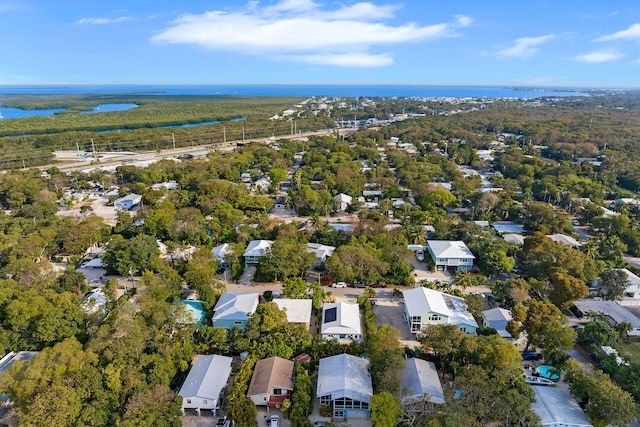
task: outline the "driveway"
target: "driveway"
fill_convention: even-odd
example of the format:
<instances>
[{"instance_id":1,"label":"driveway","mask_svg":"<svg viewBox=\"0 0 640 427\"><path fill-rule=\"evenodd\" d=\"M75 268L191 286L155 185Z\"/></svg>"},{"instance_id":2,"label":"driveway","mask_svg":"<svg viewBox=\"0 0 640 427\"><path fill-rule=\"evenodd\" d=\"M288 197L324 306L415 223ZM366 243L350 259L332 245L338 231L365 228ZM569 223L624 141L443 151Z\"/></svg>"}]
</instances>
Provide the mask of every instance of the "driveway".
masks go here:
<instances>
[{"instance_id":1,"label":"driveway","mask_svg":"<svg viewBox=\"0 0 640 427\"><path fill-rule=\"evenodd\" d=\"M407 325L404 319L404 304L402 299L396 298L378 298L374 307L374 311L376 315L376 326L378 327L382 325L390 325L397 329L400 333L400 341L405 347L414 348L421 345L410 333Z\"/></svg>"},{"instance_id":2,"label":"driveway","mask_svg":"<svg viewBox=\"0 0 640 427\"><path fill-rule=\"evenodd\" d=\"M255 277L256 271L256 267L254 266L246 266L244 269L242 274L239 280L239 283L243 285L252 285L253 278Z\"/></svg>"}]
</instances>

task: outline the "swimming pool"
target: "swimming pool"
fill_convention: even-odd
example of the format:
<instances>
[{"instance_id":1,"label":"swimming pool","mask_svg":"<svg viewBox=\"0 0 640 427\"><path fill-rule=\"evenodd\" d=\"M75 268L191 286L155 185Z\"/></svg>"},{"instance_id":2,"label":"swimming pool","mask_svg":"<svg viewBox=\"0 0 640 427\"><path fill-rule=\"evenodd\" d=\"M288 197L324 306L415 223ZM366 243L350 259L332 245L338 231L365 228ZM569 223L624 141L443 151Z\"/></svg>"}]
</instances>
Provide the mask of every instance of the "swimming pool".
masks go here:
<instances>
[{"instance_id":1,"label":"swimming pool","mask_svg":"<svg viewBox=\"0 0 640 427\"><path fill-rule=\"evenodd\" d=\"M541 365L536 368L536 372L542 377L553 381L558 381L560 378L559 371L552 366L548 365Z\"/></svg>"}]
</instances>

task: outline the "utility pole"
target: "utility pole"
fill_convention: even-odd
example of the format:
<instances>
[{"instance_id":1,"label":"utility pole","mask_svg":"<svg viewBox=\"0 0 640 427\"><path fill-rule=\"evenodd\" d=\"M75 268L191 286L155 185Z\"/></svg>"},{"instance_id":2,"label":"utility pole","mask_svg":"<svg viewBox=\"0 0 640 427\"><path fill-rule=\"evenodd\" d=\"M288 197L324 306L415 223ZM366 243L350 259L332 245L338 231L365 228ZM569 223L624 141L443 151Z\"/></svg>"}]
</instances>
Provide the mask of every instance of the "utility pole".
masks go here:
<instances>
[{"instance_id":1,"label":"utility pole","mask_svg":"<svg viewBox=\"0 0 640 427\"><path fill-rule=\"evenodd\" d=\"M177 148L176 147L175 140L175 136L174 132L171 132L172 137L173 149Z\"/></svg>"},{"instance_id":2,"label":"utility pole","mask_svg":"<svg viewBox=\"0 0 640 427\"><path fill-rule=\"evenodd\" d=\"M79 144L76 140L77 153L75 154L78 155L80 151L79 148Z\"/></svg>"},{"instance_id":3,"label":"utility pole","mask_svg":"<svg viewBox=\"0 0 640 427\"><path fill-rule=\"evenodd\" d=\"M244 143L245 141L245 128L246 127L242 126L242 139Z\"/></svg>"},{"instance_id":4,"label":"utility pole","mask_svg":"<svg viewBox=\"0 0 640 427\"><path fill-rule=\"evenodd\" d=\"M91 140L93 155L94 159L96 159L96 151L94 141L92 137Z\"/></svg>"},{"instance_id":5,"label":"utility pole","mask_svg":"<svg viewBox=\"0 0 640 427\"><path fill-rule=\"evenodd\" d=\"M223 143L226 144L226 129L224 125L223 128Z\"/></svg>"}]
</instances>

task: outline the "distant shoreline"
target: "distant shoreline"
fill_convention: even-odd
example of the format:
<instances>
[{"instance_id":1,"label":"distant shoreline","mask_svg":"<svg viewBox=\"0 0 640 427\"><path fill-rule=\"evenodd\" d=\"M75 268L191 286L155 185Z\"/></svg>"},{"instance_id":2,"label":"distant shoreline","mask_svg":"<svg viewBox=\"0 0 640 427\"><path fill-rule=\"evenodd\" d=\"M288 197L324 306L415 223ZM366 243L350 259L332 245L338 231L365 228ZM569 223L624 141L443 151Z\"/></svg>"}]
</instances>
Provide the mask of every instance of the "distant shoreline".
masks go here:
<instances>
[{"instance_id":1,"label":"distant shoreline","mask_svg":"<svg viewBox=\"0 0 640 427\"><path fill-rule=\"evenodd\" d=\"M0 96L15 95L132 95L159 96L287 96L380 97L465 98L521 98L528 99L549 96L565 97L570 96L586 96L590 92L607 92L624 91L633 89L527 87L519 86L436 86L404 85L0 85Z\"/></svg>"}]
</instances>

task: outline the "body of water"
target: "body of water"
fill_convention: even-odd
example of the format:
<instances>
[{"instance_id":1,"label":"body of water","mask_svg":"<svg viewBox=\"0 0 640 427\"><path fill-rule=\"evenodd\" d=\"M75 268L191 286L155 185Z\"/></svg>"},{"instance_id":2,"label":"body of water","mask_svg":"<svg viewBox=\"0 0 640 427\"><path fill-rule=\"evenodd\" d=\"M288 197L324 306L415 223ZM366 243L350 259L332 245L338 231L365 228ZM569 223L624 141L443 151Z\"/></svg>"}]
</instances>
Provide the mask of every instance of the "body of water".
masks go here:
<instances>
[{"instance_id":1,"label":"body of water","mask_svg":"<svg viewBox=\"0 0 640 427\"><path fill-rule=\"evenodd\" d=\"M101 104L97 106L93 107L93 110L81 111L82 114L91 114L109 112L120 111L124 111L132 109L137 107L137 104L131 103L115 103L111 104Z\"/></svg>"},{"instance_id":2,"label":"body of water","mask_svg":"<svg viewBox=\"0 0 640 427\"><path fill-rule=\"evenodd\" d=\"M459 98L524 98L528 99L546 96L581 96L586 95L578 89L531 88L519 87L443 86L407 86L375 85L163 85L107 85L29 86L6 85L0 87L0 95L5 94L17 95L76 94L127 94L149 95L222 96L333 96L356 97L362 96L375 97L416 97Z\"/></svg>"},{"instance_id":3,"label":"body of water","mask_svg":"<svg viewBox=\"0 0 640 427\"><path fill-rule=\"evenodd\" d=\"M0 120L5 119L11 119L38 116L52 116L56 113L66 111L66 109L41 109L27 110L16 108L4 107L0 104ZM81 111L82 114L91 114L118 111L125 111L137 107L137 104L129 103L116 103L112 104L101 104L96 106L91 110Z\"/></svg>"}]
</instances>

